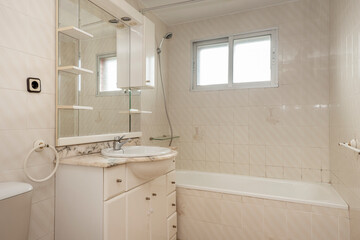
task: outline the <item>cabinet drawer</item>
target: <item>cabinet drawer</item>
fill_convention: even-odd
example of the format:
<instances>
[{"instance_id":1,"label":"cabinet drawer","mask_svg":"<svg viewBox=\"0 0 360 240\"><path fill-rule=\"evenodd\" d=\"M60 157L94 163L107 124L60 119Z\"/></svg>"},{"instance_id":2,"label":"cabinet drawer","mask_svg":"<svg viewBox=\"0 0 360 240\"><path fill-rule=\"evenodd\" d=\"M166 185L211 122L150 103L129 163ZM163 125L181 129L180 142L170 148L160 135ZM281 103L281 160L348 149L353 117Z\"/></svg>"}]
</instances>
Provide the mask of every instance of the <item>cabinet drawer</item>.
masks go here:
<instances>
[{"instance_id":1,"label":"cabinet drawer","mask_svg":"<svg viewBox=\"0 0 360 240\"><path fill-rule=\"evenodd\" d=\"M108 168L104 168L104 200L110 199L110 198L115 196L125 191L126 181L125 165L121 165L117 166Z\"/></svg>"},{"instance_id":2,"label":"cabinet drawer","mask_svg":"<svg viewBox=\"0 0 360 240\"><path fill-rule=\"evenodd\" d=\"M167 196L167 216L169 216L173 214L176 210L176 192L175 192L171 193L171 194Z\"/></svg>"},{"instance_id":3,"label":"cabinet drawer","mask_svg":"<svg viewBox=\"0 0 360 240\"><path fill-rule=\"evenodd\" d=\"M172 239L172 238L177 232L177 214L175 213L169 217L167 221L168 235L168 239Z\"/></svg>"},{"instance_id":4,"label":"cabinet drawer","mask_svg":"<svg viewBox=\"0 0 360 240\"><path fill-rule=\"evenodd\" d=\"M167 194L169 194L174 191L175 191L176 187L176 176L175 171L174 171L167 173Z\"/></svg>"}]
</instances>

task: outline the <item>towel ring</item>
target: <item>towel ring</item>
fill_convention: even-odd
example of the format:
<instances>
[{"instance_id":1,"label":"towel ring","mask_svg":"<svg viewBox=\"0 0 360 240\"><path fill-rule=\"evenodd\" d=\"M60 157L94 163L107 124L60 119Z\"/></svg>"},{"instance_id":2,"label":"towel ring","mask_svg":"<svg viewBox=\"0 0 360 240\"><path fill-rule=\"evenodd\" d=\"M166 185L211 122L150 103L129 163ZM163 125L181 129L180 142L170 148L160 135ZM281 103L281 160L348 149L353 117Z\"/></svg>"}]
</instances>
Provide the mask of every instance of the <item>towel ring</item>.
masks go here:
<instances>
[{"instance_id":1,"label":"towel ring","mask_svg":"<svg viewBox=\"0 0 360 240\"><path fill-rule=\"evenodd\" d=\"M34 144L34 148L28 153L24 161L24 171L27 177L31 180L35 182L43 182L49 180L56 172L59 165L59 157L58 153L54 147L48 144L45 144L44 141L40 140L37 140ZM53 150L55 154L56 161L55 166L53 170L50 175L42 179L36 179L31 176L30 175L27 169L27 164L30 156L34 151L39 152L43 150L45 149L43 148L49 148Z\"/></svg>"}]
</instances>

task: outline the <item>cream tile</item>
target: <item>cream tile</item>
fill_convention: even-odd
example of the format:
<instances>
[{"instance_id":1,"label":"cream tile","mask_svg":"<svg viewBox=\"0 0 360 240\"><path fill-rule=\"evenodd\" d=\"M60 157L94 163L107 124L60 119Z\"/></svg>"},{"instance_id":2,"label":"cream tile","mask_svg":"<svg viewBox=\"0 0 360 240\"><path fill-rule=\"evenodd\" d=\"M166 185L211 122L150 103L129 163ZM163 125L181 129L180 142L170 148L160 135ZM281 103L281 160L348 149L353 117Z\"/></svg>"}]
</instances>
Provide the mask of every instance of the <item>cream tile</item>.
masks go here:
<instances>
[{"instance_id":1,"label":"cream tile","mask_svg":"<svg viewBox=\"0 0 360 240\"><path fill-rule=\"evenodd\" d=\"M26 121L28 114L27 110L22 107L27 105L27 101L26 94L23 92L18 91L2 90L0 88L0 112L4 113L0 120L0 129L26 129Z\"/></svg>"},{"instance_id":2,"label":"cream tile","mask_svg":"<svg viewBox=\"0 0 360 240\"><path fill-rule=\"evenodd\" d=\"M229 144L234 142L234 127L232 126L221 126L219 129L219 135L220 143L225 144Z\"/></svg>"},{"instance_id":3,"label":"cream tile","mask_svg":"<svg viewBox=\"0 0 360 240\"><path fill-rule=\"evenodd\" d=\"M235 163L234 166L234 173L237 174L248 176L250 173L250 165L248 164L239 164Z\"/></svg>"},{"instance_id":4,"label":"cream tile","mask_svg":"<svg viewBox=\"0 0 360 240\"><path fill-rule=\"evenodd\" d=\"M206 161L205 164L205 170L208 172L219 172L220 167L220 163L218 162L210 162Z\"/></svg>"},{"instance_id":5,"label":"cream tile","mask_svg":"<svg viewBox=\"0 0 360 240\"><path fill-rule=\"evenodd\" d=\"M226 201L222 201L221 209L222 213L221 218L221 223L225 225L230 226L241 228L242 226L241 218L242 214L242 203L240 202Z\"/></svg>"},{"instance_id":6,"label":"cream tile","mask_svg":"<svg viewBox=\"0 0 360 240\"><path fill-rule=\"evenodd\" d=\"M54 200L55 199L52 198L45 200L32 205L30 221L29 236L30 239L38 239L44 236L50 232L54 232L54 227L53 223L54 219Z\"/></svg>"},{"instance_id":7,"label":"cream tile","mask_svg":"<svg viewBox=\"0 0 360 240\"><path fill-rule=\"evenodd\" d=\"M350 223L348 218L339 218L339 239L344 240L350 240Z\"/></svg>"},{"instance_id":8,"label":"cream tile","mask_svg":"<svg viewBox=\"0 0 360 240\"><path fill-rule=\"evenodd\" d=\"M32 54L46 59L55 60L55 26L44 23L35 19L29 18L28 21L30 31L29 29L28 37L25 46L29 46L28 47L27 51Z\"/></svg>"},{"instance_id":9,"label":"cream tile","mask_svg":"<svg viewBox=\"0 0 360 240\"><path fill-rule=\"evenodd\" d=\"M322 215L312 214L312 237L313 239L326 240L337 240L338 238L338 218L339 217Z\"/></svg>"},{"instance_id":10,"label":"cream tile","mask_svg":"<svg viewBox=\"0 0 360 240\"><path fill-rule=\"evenodd\" d=\"M312 210L312 206L308 204L302 204L290 202L287 202L287 207L289 210L289 211L293 210L296 211L307 212L311 212Z\"/></svg>"},{"instance_id":11,"label":"cream tile","mask_svg":"<svg viewBox=\"0 0 360 240\"><path fill-rule=\"evenodd\" d=\"M262 205L244 204L244 209L242 217L242 223L243 221L245 239L250 239L254 240L258 239L262 239L264 235L264 208Z\"/></svg>"},{"instance_id":12,"label":"cream tile","mask_svg":"<svg viewBox=\"0 0 360 240\"><path fill-rule=\"evenodd\" d=\"M263 165L252 165L251 163L250 168L250 176L261 177L265 177L265 166Z\"/></svg>"},{"instance_id":13,"label":"cream tile","mask_svg":"<svg viewBox=\"0 0 360 240\"><path fill-rule=\"evenodd\" d=\"M22 51L27 53L28 47L27 49L28 43L28 39L30 31L29 18L24 14L9 8L2 6L0 8L0 31L2 32L2 36L0 40L0 46L13 49ZM16 8L21 9L20 5L13 4ZM25 2L24 7L27 7L27 4ZM54 43L55 45L55 40Z\"/></svg>"},{"instance_id":14,"label":"cream tile","mask_svg":"<svg viewBox=\"0 0 360 240\"><path fill-rule=\"evenodd\" d=\"M266 146L266 165L269 166L284 166L284 163L282 151L282 147L270 146Z\"/></svg>"},{"instance_id":15,"label":"cream tile","mask_svg":"<svg viewBox=\"0 0 360 240\"><path fill-rule=\"evenodd\" d=\"M234 134L233 144L248 144L249 142L248 131L248 127L246 126L235 126L233 130Z\"/></svg>"},{"instance_id":16,"label":"cream tile","mask_svg":"<svg viewBox=\"0 0 360 240\"><path fill-rule=\"evenodd\" d=\"M246 239L244 235L244 230L240 228L235 227L223 226L223 236L222 234L223 239L232 240L244 240Z\"/></svg>"},{"instance_id":17,"label":"cream tile","mask_svg":"<svg viewBox=\"0 0 360 240\"><path fill-rule=\"evenodd\" d=\"M297 180L301 181L301 169L299 168L289 168L285 167L284 170L284 178L287 179L293 180Z\"/></svg>"},{"instance_id":18,"label":"cream tile","mask_svg":"<svg viewBox=\"0 0 360 240\"><path fill-rule=\"evenodd\" d=\"M234 201L240 203L242 202L242 198L244 198L240 195L224 194L222 194L223 201L224 200Z\"/></svg>"},{"instance_id":19,"label":"cream tile","mask_svg":"<svg viewBox=\"0 0 360 240\"><path fill-rule=\"evenodd\" d=\"M266 150L265 146L249 146L250 156L250 164L265 165L266 159Z\"/></svg>"},{"instance_id":20,"label":"cream tile","mask_svg":"<svg viewBox=\"0 0 360 240\"><path fill-rule=\"evenodd\" d=\"M206 161L215 162L221 161L220 160L220 148L219 144L206 144Z\"/></svg>"},{"instance_id":21,"label":"cream tile","mask_svg":"<svg viewBox=\"0 0 360 240\"><path fill-rule=\"evenodd\" d=\"M234 108L234 121L235 125L239 125L246 126L249 124L248 109L247 107L236 107L238 108Z\"/></svg>"},{"instance_id":22,"label":"cream tile","mask_svg":"<svg viewBox=\"0 0 360 240\"><path fill-rule=\"evenodd\" d=\"M25 81L28 76L27 69L28 63L27 59L30 58L25 54L16 50L9 49L4 47L0 47L0 72L2 73L0 76L0 88L7 89L19 90L26 91L26 86ZM22 61L18 60L22 59Z\"/></svg>"},{"instance_id":23,"label":"cream tile","mask_svg":"<svg viewBox=\"0 0 360 240\"><path fill-rule=\"evenodd\" d=\"M220 162L220 172L223 173L233 174L235 173L234 164L232 163Z\"/></svg>"},{"instance_id":24,"label":"cream tile","mask_svg":"<svg viewBox=\"0 0 360 240\"><path fill-rule=\"evenodd\" d=\"M302 179L303 181L316 182L321 182L321 170L313 169L301 169L302 175Z\"/></svg>"},{"instance_id":25,"label":"cream tile","mask_svg":"<svg viewBox=\"0 0 360 240\"><path fill-rule=\"evenodd\" d=\"M269 207L265 206L264 211L264 229L265 237L269 239L286 239L286 233L287 229L286 226L286 209L277 208Z\"/></svg>"},{"instance_id":26,"label":"cream tile","mask_svg":"<svg viewBox=\"0 0 360 240\"><path fill-rule=\"evenodd\" d=\"M234 161L233 157L234 155L233 145L227 144L220 144L220 162L222 162L233 163Z\"/></svg>"},{"instance_id":27,"label":"cream tile","mask_svg":"<svg viewBox=\"0 0 360 240\"><path fill-rule=\"evenodd\" d=\"M244 164L248 164L250 163L249 156L249 149L247 145L234 145L234 162L237 163Z\"/></svg>"},{"instance_id":28,"label":"cream tile","mask_svg":"<svg viewBox=\"0 0 360 240\"><path fill-rule=\"evenodd\" d=\"M55 95L43 94L27 94L27 128L34 129L55 128Z\"/></svg>"},{"instance_id":29,"label":"cream tile","mask_svg":"<svg viewBox=\"0 0 360 240\"><path fill-rule=\"evenodd\" d=\"M196 197L183 195L180 204L182 205L181 212L181 216L190 218L196 220L216 223L221 221L221 201L218 199L213 199L200 197Z\"/></svg>"},{"instance_id":30,"label":"cream tile","mask_svg":"<svg viewBox=\"0 0 360 240\"><path fill-rule=\"evenodd\" d=\"M312 239L311 236L311 213L309 212L293 211L289 210L288 212L287 210L287 233L288 239L301 240L308 240Z\"/></svg>"},{"instance_id":31,"label":"cream tile","mask_svg":"<svg viewBox=\"0 0 360 240\"><path fill-rule=\"evenodd\" d=\"M283 179L284 177L284 168L282 167L276 167L270 166L266 166L266 177L271 178L276 178Z\"/></svg>"}]
</instances>

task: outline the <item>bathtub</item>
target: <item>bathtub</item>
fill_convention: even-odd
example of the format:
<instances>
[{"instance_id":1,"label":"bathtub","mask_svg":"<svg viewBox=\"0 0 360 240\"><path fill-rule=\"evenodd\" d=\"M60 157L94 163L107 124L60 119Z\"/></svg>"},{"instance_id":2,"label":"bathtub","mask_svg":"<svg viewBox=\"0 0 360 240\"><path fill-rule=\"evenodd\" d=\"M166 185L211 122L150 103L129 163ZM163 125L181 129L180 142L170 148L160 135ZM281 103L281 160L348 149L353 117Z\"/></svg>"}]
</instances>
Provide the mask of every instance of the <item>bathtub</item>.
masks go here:
<instances>
[{"instance_id":1,"label":"bathtub","mask_svg":"<svg viewBox=\"0 0 360 240\"><path fill-rule=\"evenodd\" d=\"M316 240L342 240L349 239L350 230L349 225L349 215L348 206L330 184L311 183L235 175L176 170L176 190L178 221L178 231L177 240L265 240L271 239L282 240L301 240L305 239Z\"/></svg>"},{"instance_id":2,"label":"bathtub","mask_svg":"<svg viewBox=\"0 0 360 240\"><path fill-rule=\"evenodd\" d=\"M330 184L320 183L313 183L274 179L235 175L215 173L211 173L192 171L176 171L176 179L177 187L207 191L224 193L238 195L253 197L267 199L283 201L329 207L344 209L349 208L345 202Z\"/></svg>"}]
</instances>

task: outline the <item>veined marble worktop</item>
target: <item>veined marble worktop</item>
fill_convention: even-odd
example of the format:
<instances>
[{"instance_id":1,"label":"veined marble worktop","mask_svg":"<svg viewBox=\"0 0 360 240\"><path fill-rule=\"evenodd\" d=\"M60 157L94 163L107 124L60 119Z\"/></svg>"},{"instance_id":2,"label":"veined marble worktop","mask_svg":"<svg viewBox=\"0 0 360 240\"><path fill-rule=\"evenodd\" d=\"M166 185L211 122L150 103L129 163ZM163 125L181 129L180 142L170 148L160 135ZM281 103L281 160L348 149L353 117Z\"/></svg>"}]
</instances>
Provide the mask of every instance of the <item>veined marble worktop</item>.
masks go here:
<instances>
[{"instance_id":1,"label":"veined marble worktop","mask_svg":"<svg viewBox=\"0 0 360 240\"><path fill-rule=\"evenodd\" d=\"M121 164L137 162L141 162L158 161L169 159L174 157L178 154L177 151L173 150L172 149L171 153L163 155L157 156L148 157L128 158L120 158L108 157L104 156L99 153L72 157L64 158L60 160L60 164L71 165L83 166L96 167L106 168L116 166Z\"/></svg>"}]
</instances>

